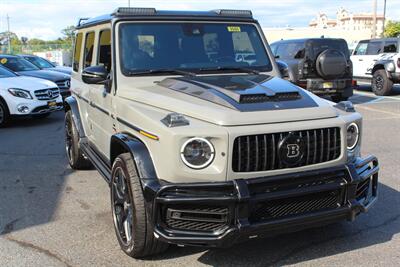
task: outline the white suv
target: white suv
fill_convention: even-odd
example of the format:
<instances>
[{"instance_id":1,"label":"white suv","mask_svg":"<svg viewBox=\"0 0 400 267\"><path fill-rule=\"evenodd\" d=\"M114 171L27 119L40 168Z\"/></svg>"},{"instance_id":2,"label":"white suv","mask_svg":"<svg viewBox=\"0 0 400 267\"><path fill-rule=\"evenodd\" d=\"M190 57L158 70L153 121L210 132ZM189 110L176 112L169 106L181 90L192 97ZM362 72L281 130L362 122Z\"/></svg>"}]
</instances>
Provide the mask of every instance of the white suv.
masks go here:
<instances>
[{"instance_id":1,"label":"white suv","mask_svg":"<svg viewBox=\"0 0 400 267\"><path fill-rule=\"evenodd\" d=\"M400 83L400 56L399 52L400 40L399 38L385 38L379 39L363 40L359 42L351 57L353 65L353 70L354 78L362 82L371 82L373 92L377 95L389 95L392 89L394 83Z\"/></svg>"},{"instance_id":2,"label":"white suv","mask_svg":"<svg viewBox=\"0 0 400 267\"><path fill-rule=\"evenodd\" d=\"M63 108L63 101L59 89L56 84L50 81L32 77L19 76L16 74L4 68L0 67L0 128L5 126L9 122L11 117L18 116L25 116L29 115L37 117L44 117L48 115L52 112Z\"/></svg>"}]
</instances>

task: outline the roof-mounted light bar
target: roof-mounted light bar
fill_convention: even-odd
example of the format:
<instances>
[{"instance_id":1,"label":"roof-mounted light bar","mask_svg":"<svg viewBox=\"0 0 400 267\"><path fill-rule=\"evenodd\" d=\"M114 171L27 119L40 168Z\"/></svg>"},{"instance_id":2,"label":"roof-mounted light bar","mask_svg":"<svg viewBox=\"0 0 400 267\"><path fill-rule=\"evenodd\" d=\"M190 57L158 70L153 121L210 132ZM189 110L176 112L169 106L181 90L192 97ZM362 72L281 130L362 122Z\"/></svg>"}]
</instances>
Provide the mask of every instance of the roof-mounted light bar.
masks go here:
<instances>
[{"instance_id":1,"label":"roof-mounted light bar","mask_svg":"<svg viewBox=\"0 0 400 267\"><path fill-rule=\"evenodd\" d=\"M252 18L253 16L251 11L249 10L235 10L225 9L221 9L219 10L212 10L219 15L224 16L231 16L244 17L248 17Z\"/></svg>"},{"instance_id":2,"label":"roof-mounted light bar","mask_svg":"<svg viewBox=\"0 0 400 267\"><path fill-rule=\"evenodd\" d=\"M117 16L130 16L134 15L138 16L155 15L156 13L156 9L154 8L138 8L122 7L118 7L112 14L112 15Z\"/></svg>"}]
</instances>

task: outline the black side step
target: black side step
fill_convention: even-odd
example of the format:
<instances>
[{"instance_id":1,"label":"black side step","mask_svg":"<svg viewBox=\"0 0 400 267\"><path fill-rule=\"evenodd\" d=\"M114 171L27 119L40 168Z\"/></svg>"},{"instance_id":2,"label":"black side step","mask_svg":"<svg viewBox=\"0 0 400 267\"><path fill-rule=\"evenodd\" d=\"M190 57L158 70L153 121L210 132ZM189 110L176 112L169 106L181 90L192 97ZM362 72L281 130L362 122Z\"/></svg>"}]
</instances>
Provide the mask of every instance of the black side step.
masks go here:
<instances>
[{"instance_id":1,"label":"black side step","mask_svg":"<svg viewBox=\"0 0 400 267\"><path fill-rule=\"evenodd\" d=\"M92 149L88 143L81 139L80 144L81 147L83 152L88 158L103 177L108 184L110 184L111 180L111 170L107 165L101 158L102 157L98 156L96 152Z\"/></svg>"}]
</instances>

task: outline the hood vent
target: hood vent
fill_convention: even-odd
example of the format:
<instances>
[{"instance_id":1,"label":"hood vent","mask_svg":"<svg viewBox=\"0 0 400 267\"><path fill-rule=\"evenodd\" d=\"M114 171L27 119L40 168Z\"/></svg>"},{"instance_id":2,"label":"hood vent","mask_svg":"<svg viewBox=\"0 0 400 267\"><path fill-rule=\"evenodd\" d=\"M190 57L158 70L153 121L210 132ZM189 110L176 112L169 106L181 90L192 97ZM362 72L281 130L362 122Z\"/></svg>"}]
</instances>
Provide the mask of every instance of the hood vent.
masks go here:
<instances>
[{"instance_id":1,"label":"hood vent","mask_svg":"<svg viewBox=\"0 0 400 267\"><path fill-rule=\"evenodd\" d=\"M284 101L297 100L301 98L301 95L297 92L286 92L282 93L276 93L275 95L271 96L270 96L263 94L242 95L240 97L240 103L259 103L273 101Z\"/></svg>"}]
</instances>

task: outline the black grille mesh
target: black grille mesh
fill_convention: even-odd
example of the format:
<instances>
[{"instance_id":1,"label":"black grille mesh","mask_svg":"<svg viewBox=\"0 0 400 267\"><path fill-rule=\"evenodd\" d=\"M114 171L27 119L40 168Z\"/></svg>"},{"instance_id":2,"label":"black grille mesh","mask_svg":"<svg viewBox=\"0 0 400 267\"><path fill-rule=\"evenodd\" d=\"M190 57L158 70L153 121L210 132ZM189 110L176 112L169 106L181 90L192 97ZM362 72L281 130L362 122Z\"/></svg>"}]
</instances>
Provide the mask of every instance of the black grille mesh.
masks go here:
<instances>
[{"instance_id":1,"label":"black grille mesh","mask_svg":"<svg viewBox=\"0 0 400 267\"><path fill-rule=\"evenodd\" d=\"M237 137L234 142L232 162L232 168L234 172L249 172L273 170L287 168L288 166L279 160L279 142L287 136L290 132L277 133L243 136ZM341 143L340 128L337 127L333 128L328 128L299 131L293 131L292 133L303 138L305 145L303 159L298 163L290 167L298 167L325 162L337 159L341 153Z\"/></svg>"},{"instance_id":2,"label":"black grille mesh","mask_svg":"<svg viewBox=\"0 0 400 267\"><path fill-rule=\"evenodd\" d=\"M270 96L263 94L244 95L240 96L240 103L259 103L271 101L285 101L296 100L302 97L301 96L298 92L287 92L285 93L277 93L275 94L276 95Z\"/></svg>"},{"instance_id":3,"label":"black grille mesh","mask_svg":"<svg viewBox=\"0 0 400 267\"><path fill-rule=\"evenodd\" d=\"M227 219L224 221L216 222L213 218L212 214L222 218L227 218L228 214L228 207L200 206L194 206L190 207L186 206L170 206L175 210L183 215L181 219L177 218L173 218L165 215L165 224L171 229L178 230L201 231L212 232L216 232L222 230L227 227L228 223Z\"/></svg>"},{"instance_id":4,"label":"black grille mesh","mask_svg":"<svg viewBox=\"0 0 400 267\"><path fill-rule=\"evenodd\" d=\"M337 208L341 206L341 202L340 191L330 191L309 195L287 199L264 202L256 204L256 207L251 214L250 221L255 222L265 221L283 218L296 215L319 211L327 209L333 209Z\"/></svg>"}]
</instances>

